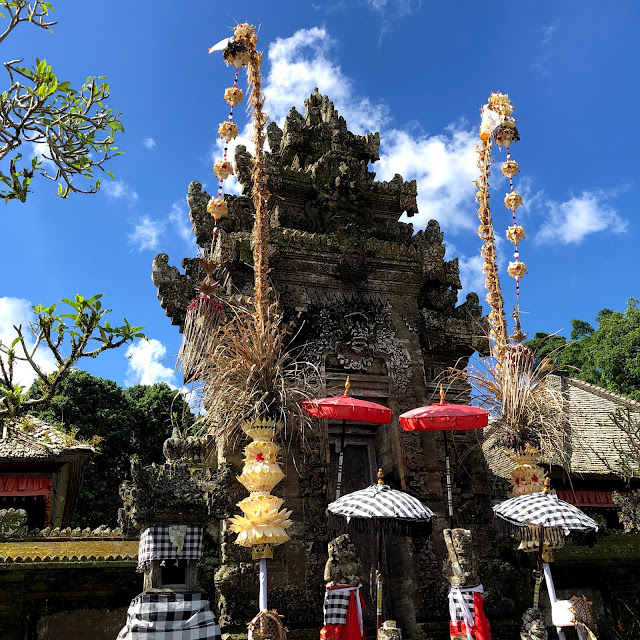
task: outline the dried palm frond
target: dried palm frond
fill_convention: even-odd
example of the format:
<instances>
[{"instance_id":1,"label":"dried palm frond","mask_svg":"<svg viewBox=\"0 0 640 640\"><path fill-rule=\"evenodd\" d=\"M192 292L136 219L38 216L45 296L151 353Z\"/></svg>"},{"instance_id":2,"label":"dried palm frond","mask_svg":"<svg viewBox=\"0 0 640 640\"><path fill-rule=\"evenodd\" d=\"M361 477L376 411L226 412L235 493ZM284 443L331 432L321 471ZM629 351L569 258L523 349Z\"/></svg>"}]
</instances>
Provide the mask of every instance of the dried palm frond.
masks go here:
<instances>
[{"instance_id":1,"label":"dried palm frond","mask_svg":"<svg viewBox=\"0 0 640 640\"><path fill-rule=\"evenodd\" d=\"M485 430L485 441L491 442L493 446L503 447L516 451L523 450L528 445L540 448L543 453L543 458L566 467L568 463L566 448L567 432L561 392L549 384L548 376L555 368L550 358L537 359L531 349L522 345L511 345L502 357L499 365L494 351L490 356L470 362L465 371L453 367L443 376L451 382L463 381L471 387L476 404L488 410L493 419Z\"/></svg>"},{"instance_id":2,"label":"dried palm frond","mask_svg":"<svg viewBox=\"0 0 640 640\"><path fill-rule=\"evenodd\" d=\"M235 307L226 323L219 326L211 338L210 349L202 372L203 392L203 408L207 413L202 430L211 434L218 440L226 441L242 434L240 426L244 421L267 416L283 423L285 432L297 431L304 437L304 430L312 425L312 420L300 409L300 403L315 396L320 388L320 377L317 368L309 362L298 360L295 353L289 347L290 336L283 325L281 316L272 305L265 323L252 308Z\"/></svg>"}]
</instances>

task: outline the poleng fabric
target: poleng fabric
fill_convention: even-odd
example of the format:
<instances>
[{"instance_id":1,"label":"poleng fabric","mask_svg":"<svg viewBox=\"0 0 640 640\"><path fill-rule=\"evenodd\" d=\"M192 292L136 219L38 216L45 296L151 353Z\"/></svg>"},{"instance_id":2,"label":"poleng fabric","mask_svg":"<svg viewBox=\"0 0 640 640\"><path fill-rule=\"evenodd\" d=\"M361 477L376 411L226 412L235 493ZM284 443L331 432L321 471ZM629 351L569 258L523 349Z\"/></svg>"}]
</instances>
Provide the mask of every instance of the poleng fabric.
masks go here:
<instances>
[{"instance_id":1,"label":"poleng fabric","mask_svg":"<svg viewBox=\"0 0 640 640\"><path fill-rule=\"evenodd\" d=\"M201 525L154 525L143 530L140 537L138 560L138 571L142 572L145 568L145 564L152 560L176 560L181 559L200 560L202 553L203 529Z\"/></svg>"},{"instance_id":2,"label":"poleng fabric","mask_svg":"<svg viewBox=\"0 0 640 640\"><path fill-rule=\"evenodd\" d=\"M465 637L469 640L491 640L490 628L489 623L484 613L483 596L483 585L479 585L472 587L450 587L449 594L450 628L450 637L456 636Z\"/></svg>"},{"instance_id":3,"label":"poleng fabric","mask_svg":"<svg viewBox=\"0 0 640 640\"><path fill-rule=\"evenodd\" d=\"M220 640L221 636L220 630L214 614L210 609L207 595L203 593L148 593L138 595L132 601L127 612L127 621L116 640Z\"/></svg>"},{"instance_id":4,"label":"poleng fabric","mask_svg":"<svg viewBox=\"0 0 640 640\"><path fill-rule=\"evenodd\" d=\"M360 592L361 584L356 586L346 585L336 585L326 588L324 604L323 608L325 625L320 634L321 640L365 640L362 611L364 600Z\"/></svg>"}]
</instances>

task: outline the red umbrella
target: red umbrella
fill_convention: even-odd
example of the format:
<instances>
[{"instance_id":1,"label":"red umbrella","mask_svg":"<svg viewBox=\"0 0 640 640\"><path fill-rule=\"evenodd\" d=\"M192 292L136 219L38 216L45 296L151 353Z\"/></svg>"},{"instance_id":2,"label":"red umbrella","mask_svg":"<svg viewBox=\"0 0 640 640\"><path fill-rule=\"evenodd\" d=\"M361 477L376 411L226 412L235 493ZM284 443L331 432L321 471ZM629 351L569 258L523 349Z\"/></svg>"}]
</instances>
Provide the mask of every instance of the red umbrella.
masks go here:
<instances>
[{"instance_id":1,"label":"red umbrella","mask_svg":"<svg viewBox=\"0 0 640 640\"><path fill-rule=\"evenodd\" d=\"M348 376L345 386L345 393L339 396L314 399L302 402L301 407L309 415L316 418L337 419L342 421L341 437L338 466L338 476L336 488L336 499L340 497L342 474L343 456L346 421L371 423L376 424L389 424L393 413L389 408L375 403L354 398L349 396L350 380Z\"/></svg>"},{"instance_id":2,"label":"red umbrella","mask_svg":"<svg viewBox=\"0 0 640 640\"><path fill-rule=\"evenodd\" d=\"M451 528L453 525L453 503L447 431L459 429L461 430L482 428L488 425L488 412L483 409L467 405L445 404L445 394L441 385L440 394L440 403L435 403L431 405L410 410L400 416L400 424L405 431L421 431L444 430L444 437L447 489L448 501L449 521Z\"/></svg>"}]
</instances>

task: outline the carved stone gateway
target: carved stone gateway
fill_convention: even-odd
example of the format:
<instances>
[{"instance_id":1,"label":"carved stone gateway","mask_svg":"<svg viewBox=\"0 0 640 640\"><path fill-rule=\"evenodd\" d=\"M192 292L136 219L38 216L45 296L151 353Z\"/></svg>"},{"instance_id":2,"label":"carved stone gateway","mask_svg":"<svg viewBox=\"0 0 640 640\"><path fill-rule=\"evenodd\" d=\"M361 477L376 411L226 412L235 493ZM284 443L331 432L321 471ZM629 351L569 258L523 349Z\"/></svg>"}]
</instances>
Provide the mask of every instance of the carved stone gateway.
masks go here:
<instances>
[{"instance_id":1,"label":"carved stone gateway","mask_svg":"<svg viewBox=\"0 0 640 640\"><path fill-rule=\"evenodd\" d=\"M368 165L378 159L379 135L353 135L328 98L315 91L305 102L304 116L292 108L281 130L274 122L267 127L271 153L266 154L271 230L269 240L271 286L286 320L293 324L296 343L321 368L329 393L335 393L349 373L353 395L389 404L395 415L390 426L363 428L347 424L345 461L353 451L350 485L354 490L372 483L368 469L382 467L389 483L412 494L444 514L442 434L402 432L396 416L430 401L435 390L434 378L447 367L465 363L475 350L487 349L477 294L469 294L465 302L456 307L460 285L458 259L446 261L442 234L436 221L414 235L412 225L399 220L404 213L411 218L417 211L415 181L407 182L398 174L390 182L378 182ZM292 513L291 542L277 549L269 570L269 600L292 626L321 626L326 546L329 539L324 512L331 495L333 446L331 424L308 437L304 447L294 439L283 460L287 477L282 489ZM445 552L438 523L431 542L389 537L385 554L389 598L384 615L397 620L408 638L416 634L416 624L447 620L446 590L440 571ZM235 158L243 195L226 197L230 217L223 218L216 252L226 271L226 296L253 294L251 235L253 205L250 196L250 155L238 145ZM221 553L210 566L220 598L220 624L242 624L248 617L247 587L252 571L247 554L233 545L223 523L220 528ZM152 276L161 304L173 323L181 328L199 276L196 259L184 258L182 274L162 253L154 259ZM461 505L458 526L469 526L489 500L479 455L475 456L463 436L456 447L464 451L466 468L478 473L456 475ZM210 249L213 220L205 211L209 196L198 182L192 182L187 196L194 233L201 248ZM219 447L219 462L237 465L242 442L233 448ZM358 556L365 562L370 550L357 548Z\"/></svg>"}]
</instances>

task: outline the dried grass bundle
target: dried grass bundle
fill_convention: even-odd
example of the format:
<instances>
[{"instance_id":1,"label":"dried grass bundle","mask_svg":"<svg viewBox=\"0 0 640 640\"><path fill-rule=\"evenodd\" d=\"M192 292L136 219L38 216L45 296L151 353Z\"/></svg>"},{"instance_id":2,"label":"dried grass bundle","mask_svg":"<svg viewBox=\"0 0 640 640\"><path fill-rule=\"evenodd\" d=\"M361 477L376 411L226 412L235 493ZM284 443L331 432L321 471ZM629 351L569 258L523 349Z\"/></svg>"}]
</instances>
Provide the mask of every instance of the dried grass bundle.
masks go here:
<instances>
[{"instance_id":1,"label":"dried grass bundle","mask_svg":"<svg viewBox=\"0 0 640 640\"><path fill-rule=\"evenodd\" d=\"M566 449L567 435L561 391L549 385L547 377L555 368L550 358L536 359L532 350L521 345L512 345L501 357L500 367L495 353L470 363L464 371L453 367L444 375L450 383L463 381L472 387L476 404L488 410L493 418L484 433L485 441L496 447L504 447L514 451L523 451L527 445L539 448L543 453L543 458L568 468L569 460Z\"/></svg>"},{"instance_id":2,"label":"dried grass bundle","mask_svg":"<svg viewBox=\"0 0 640 640\"><path fill-rule=\"evenodd\" d=\"M241 425L244 421L267 417L283 423L285 435L298 431L304 439L304 431L314 423L300 408L300 403L315 396L320 388L320 376L316 366L298 359L290 346L292 336L283 326L281 317L273 304L268 310L266 321L261 320L253 308L235 307L226 323L219 326L214 334L203 374L203 407L206 412L203 429L220 441L232 440L242 434Z\"/></svg>"}]
</instances>

